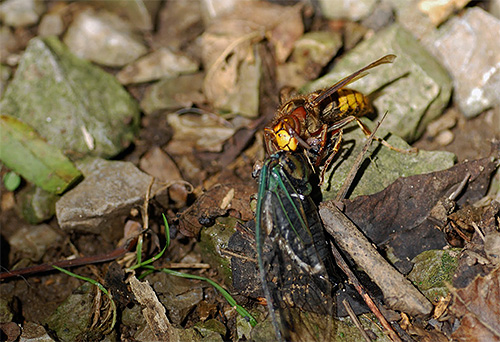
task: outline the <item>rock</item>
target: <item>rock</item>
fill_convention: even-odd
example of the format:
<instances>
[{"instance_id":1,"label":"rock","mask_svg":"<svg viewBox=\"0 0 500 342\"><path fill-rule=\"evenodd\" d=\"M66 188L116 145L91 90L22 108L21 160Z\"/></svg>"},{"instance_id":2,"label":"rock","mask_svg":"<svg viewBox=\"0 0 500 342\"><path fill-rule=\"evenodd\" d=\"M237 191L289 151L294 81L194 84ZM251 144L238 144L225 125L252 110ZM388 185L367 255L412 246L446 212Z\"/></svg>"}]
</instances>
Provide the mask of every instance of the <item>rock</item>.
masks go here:
<instances>
[{"instance_id":1,"label":"rock","mask_svg":"<svg viewBox=\"0 0 500 342\"><path fill-rule=\"evenodd\" d=\"M474 7L467 10L463 16L453 18L439 29L438 36L431 47L453 78L455 90L454 99L463 114L468 118L473 117L490 107L500 104L500 39L497 38L500 31L500 20L478 7Z\"/></svg>"},{"instance_id":2,"label":"rock","mask_svg":"<svg viewBox=\"0 0 500 342\"><path fill-rule=\"evenodd\" d=\"M18 49L18 44L14 35L9 27L1 25L0 28L0 63L4 63L8 62L8 57Z\"/></svg>"},{"instance_id":3,"label":"rock","mask_svg":"<svg viewBox=\"0 0 500 342\"><path fill-rule=\"evenodd\" d=\"M379 32L369 39L361 43L348 53L338 62L330 73L303 88L301 92L308 92L330 86L338 81L386 54L392 53L398 56L393 64L385 64L370 70L369 75L347 86L362 92L373 100L374 105L380 115L388 110L388 114L382 126L411 142L417 139L424 131L427 124L441 114L448 103L451 95L451 80L446 71L431 54L426 51L410 33L396 23Z\"/></svg>"},{"instance_id":4,"label":"rock","mask_svg":"<svg viewBox=\"0 0 500 342\"><path fill-rule=\"evenodd\" d=\"M200 51L194 41L197 37L203 33L204 27L201 15L201 2L195 1L171 1L165 2L160 12L158 18L157 29L152 42L153 47L167 46L177 51L183 46L198 56Z\"/></svg>"},{"instance_id":5,"label":"rock","mask_svg":"<svg viewBox=\"0 0 500 342\"><path fill-rule=\"evenodd\" d=\"M437 26L444 22L453 12L457 12L463 8L471 0L447 0L443 1L423 0L418 1L418 9L429 17L433 25Z\"/></svg>"},{"instance_id":6,"label":"rock","mask_svg":"<svg viewBox=\"0 0 500 342\"><path fill-rule=\"evenodd\" d=\"M369 15L373 10L378 1L374 0L361 0L357 1L335 0L320 0L319 3L321 10L322 15L329 19L345 19L353 21L357 21Z\"/></svg>"},{"instance_id":7,"label":"rock","mask_svg":"<svg viewBox=\"0 0 500 342\"><path fill-rule=\"evenodd\" d=\"M1 64L0 65L0 98L1 98L4 92L7 85L8 81L10 78L12 73L11 68L5 65Z\"/></svg>"},{"instance_id":8,"label":"rock","mask_svg":"<svg viewBox=\"0 0 500 342\"><path fill-rule=\"evenodd\" d=\"M170 150L174 144L177 148L178 153L190 152L194 149L198 151L220 152L225 141L231 137L236 132L236 127L232 127L222 122L212 115L204 113L200 115L194 114L186 114L184 115L173 113L167 116L168 123L173 128L174 132L172 139L169 143Z\"/></svg>"},{"instance_id":9,"label":"rock","mask_svg":"<svg viewBox=\"0 0 500 342\"><path fill-rule=\"evenodd\" d=\"M183 179L177 166L171 158L159 147L154 147L144 155L140 160L139 165L140 169L167 185L168 184L172 184L169 188L169 199L175 203L176 208L181 208L186 205L188 196L190 192L188 188L183 183ZM169 203L165 203L165 207L167 208Z\"/></svg>"},{"instance_id":10,"label":"rock","mask_svg":"<svg viewBox=\"0 0 500 342\"><path fill-rule=\"evenodd\" d=\"M24 257L29 258L32 262L37 262L41 260L47 250L52 246L62 240L62 236L55 231L47 224L40 224L42 225L32 226L25 225L21 227L10 237L8 241L14 253L21 253Z\"/></svg>"},{"instance_id":11,"label":"rock","mask_svg":"<svg viewBox=\"0 0 500 342\"><path fill-rule=\"evenodd\" d=\"M24 220L32 224L36 224L49 219L55 214L55 204L59 197L58 195L45 191L41 188L36 186L31 185L22 189L17 196L17 202L19 207L19 211Z\"/></svg>"},{"instance_id":12,"label":"rock","mask_svg":"<svg viewBox=\"0 0 500 342\"><path fill-rule=\"evenodd\" d=\"M187 74L196 72L200 66L197 62L182 54L174 52L166 48L160 48L160 49L142 57L136 61L122 69L116 76L119 81L123 84L142 83L160 79L161 78L174 78L181 74Z\"/></svg>"},{"instance_id":13,"label":"rock","mask_svg":"<svg viewBox=\"0 0 500 342\"><path fill-rule=\"evenodd\" d=\"M168 310L169 318L173 324L180 324L185 321L187 316L199 302L203 301L203 291L202 287L206 284L195 281L159 272L148 278L149 281L157 294L160 301Z\"/></svg>"},{"instance_id":14,"label":"rock","mask_svg":"<svg viewBox=\"0 0 500 342\"><path fill-rule=\"evenodd\" d=\"M147 49L139 37L134 34L130 25L115 14L110 12L103 11L97 12L88 10L80 13L74 20L68 29L64 37L64 42L73 53L79 57L84 58L102 65L113 67L119 67L130 63L146 53Z\"/></svg>"},{"instance_id":15,"label":"rock","mask_svg":"<svg viewBox=\"0 0 500 342\"><path fill-rule=\"evenodd\" d=\"M125 219L129 214L132 208L142 206L147 189L152 178L138 169L132 163L117 161L107 161L100 159L94 159L80 163L79 168L85 174L85 179L74 188L65 194L56 204L56 214L60 227L64 230L70 232L76 231L95 234L103 236L106 240L110 241L121 236ZM152 195L161 187L156 182L151 191ZM165 190L156 196L164 194Z\"/></svg>"},{"instance_id":16,"label":"rock","mask_svg":"<svg viewBox=\"0 0 500 342\"><path fill-rule=\"evenodd\" d=\"M6 298L0 298L0 323L7 323L12 321L14 317L14 313L11 307L12 302L11 304Z\"/></svg>"},{"instance_id":17,"label":"rock","mask_svg":"<svg viewBox=\"0 0 500 342\"><path fill-rule=\"evenodd\" d=\"M190 107L195 103L200 103L205 102L205 98L202 92L203 74L199 73L198 74L188 75L183 75L176 78L165 78L154 84L148 87L140 104L140 106L146 114L151 114L154 112L161 110L184 108Z\"/></svg>"},{"instance_id":18,"label":"rock","mask_svg":"<svg viewBox=\"0 0 500 342\"><path fill-rule=\"evenodd\" d=\"M200 233L200 240L199 244L202 250L203 259L207 261L210 265L218 270L218 274L223 280L225 285L232 286L231 256L228 255L223 251L229 247L229 240L236 230L236 225L238 220L232 217L218 217L214 226L203 228Z\"/></svg>"},{"instance_id":19,"label":"rock","mask_svg":"<svg viewBox=\"0 0 500 342\"><path fill-rule=\"evenodd\" d=\"M47 319L46 326L53 334L57 336L57 340L63 342L91 340L100 340L102 337L102 332L99 332L97 327L92 330L92 320L95 309L94 304L97 288L89 283L84 283L58 307L54 313Z\"/></svg>"},{"instance_id":20,"label":"rock","mask_svg":"<svg viewBox=\"0 0 500 342\"><path fill-rule=\"evenodd\" d=\"M399 178L446 169L454 165L455 157L453 153L441 151L425 151L421 150L416 153L403 153L391 150L385 147L380 147L378 142L374 141L367 154L363 163L363 171L358 177L355 188L349 195L350 199L360 195L370 195L382 190ZM367 138L358 127L354 126L355 128L344 134L341 150L335 158L325 175L325 182L322 187L323 200L333 199L344 183L356 158L363 148ZM410 146L397 136L392 135L388 136L388 131L384 121L375 136L382 137L391 145L402 149L408 149ZM364 123L373 128L373 124L364 118ZM369 151L373 151L374 155Z\"/></svg>"},{"instance_id":21,"label":"rock","mask_svg":"<svg viewBox=\"0 0 500 342\"><path fill-rule=\"evenodd\" d=\"M162 2L160 1L137 0L133 1L125 0L116 0L112 1L102 0L91 0L85 1L91 5L103 7L110 11L120 15L122 17L126 18L131 25L136 29L144 31L153 31L155 28L155 19Z\"/></svg>"},{"instance_id":22,"label":"rock","mask_svg":"<svg viewBox=\"0 0 500 342\"><path fill-rule=\"evenodd\" d=\"M408 277L429 300L434 303L438 302L440 297L445 297L449 292L446 283L451 284L453 276L458 265L458 256L461 249L451 249L447 250L430 250L423 252L413 259L414 266Z\"/></svg>"},{"instance_id":23,"label":"rock","mask_svg":"<svg viewBox=\"0 0 500 342\"><path fill-rule=\"evenodd\" d=\"M55 341L49 335L43 326L39 324L32 322L26 322L26 320L23 324L21 336L19 341L26 342L50 342Z\"/></svg>"},{"instance_id":24,"label":"rock","mask_svg":"<svg viewBox=\"0 0 500 342\"><path fill-rule=\"evenodd\" d=\"M490 0L489 12L494 16L499 19L500 19L500 0L492 0L491 2Z\"/></svg>"},{"instance_id":25,"label":"rock","mask_svg":"<svg viewBox=\"0 0 500 342\"><path fill-rule=\"evenodd\" d=\"M43 16L38 27L38 35L42 37L54 35L55 36L60 36L64 31L66 29L63 17L69 9L68 5L64 3L57 3L50 10L50 11Z\"/></svg>"},{"instance_id":26,"label":"rock","mask_svg":"<svg viewBox=\"0 0 500 342\"><path fill-rule=\"evenodd\" d=\"M7 25L15 27L20 27L29 26L37 23L41 15L45 10L45 2L40 0L8 0L0 4L0 20Z\"/></svg>"},{"instance_id":27,"label":"rock","mask_svg":"<svg viewBox=\"0 0 500 342\"><path fill-rule=\"evenodd\" d=\"M224 336L225 336L227 332L226 330L227 330L223 323L218 320L214 319L210 319L204 322L199 322L195 324L194 328L205 338L211 334L215 333L219 335L219 337Z\"/></svg>"},{"instance_id":28,"label":"rock","mask_svg":"<svg viewBox=\"0 0 500 342\"><path fill-rule=\"evenodd\" d=\"M24 54L14 77L6 90L0 105L3 113L12 115L32 125L51 144L58 147L74 158L78 158L88 154L107 158L115 155L128 146L138 130L139 112L137 104L116 80L114 77L89 63L71 54L56 37L36 38L31 40Z\"/></svg>"},{"instance_id":29,"label":"rock","mask_svg":"<svg viewBox=\"0 0 500 342\"><path fill-rule=\"evenodd\" d=\"M295 46L291 56L291 62L277 66L278 82L281 86L290 86L299 87L303 86L305 82L316 78L324 67L330 62L333 57L338 51L342 45L342 38L339 32L316 31L307 33L295 42ZM290 77L289 71L297 74L299 79L295 81L295 76Z\"/></svg>"}]
</instances>

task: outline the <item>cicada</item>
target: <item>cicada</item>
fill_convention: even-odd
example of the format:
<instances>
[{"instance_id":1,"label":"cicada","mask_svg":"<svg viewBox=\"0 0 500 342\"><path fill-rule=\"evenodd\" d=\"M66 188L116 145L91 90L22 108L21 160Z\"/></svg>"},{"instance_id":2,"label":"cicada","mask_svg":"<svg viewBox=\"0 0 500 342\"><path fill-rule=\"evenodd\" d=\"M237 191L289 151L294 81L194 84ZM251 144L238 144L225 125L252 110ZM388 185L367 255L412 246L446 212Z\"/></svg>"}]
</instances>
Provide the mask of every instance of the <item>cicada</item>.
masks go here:
<instances>
[{"instance_id":1,"label":"cicada","mask_svg":"<svg viewBox=\"0 0 500 342\"><path fill-rule=\"evenodd\" d=\"M347 124L352 121L356 121L367 137L372 132L358 119L372 111L372 107L367 97L358 91L345 88L349 84L367 75L368 70L380 65L393 62L396 56L390 53L344 78L328 88L303 95L294 95L290 96L282 93L280 97L280 105L270 126L265 128L265 139L267 151L270 155L280 150L289 151L295 151L300 147L305 149L310 159L314 162L315 166L319 166L324 159L326 151L330 145L330 138L340 131ZM381 139L376 138L389 148L403 152L407 152L393 147ZM340 139L334 147L335 153L339 147Z\"/></svg>"},{"instance_id":2,"label":"cicada","mask_svg":"<svg viewBox=\"0 0 500 342\"><path fill-rule=\"evenodd\" d=\"M260 171L256 215L256 230L257 254L260 277L268 308L278 340L295 341L329 340L333 333L334 291L338 284L334 266L317 209L311 197L312 186L309 181L310 167L304 155L280 150L266 160ZM313 321L304 319L304 314L310 318L316 315Z\"/></svg>"}]
</instances>

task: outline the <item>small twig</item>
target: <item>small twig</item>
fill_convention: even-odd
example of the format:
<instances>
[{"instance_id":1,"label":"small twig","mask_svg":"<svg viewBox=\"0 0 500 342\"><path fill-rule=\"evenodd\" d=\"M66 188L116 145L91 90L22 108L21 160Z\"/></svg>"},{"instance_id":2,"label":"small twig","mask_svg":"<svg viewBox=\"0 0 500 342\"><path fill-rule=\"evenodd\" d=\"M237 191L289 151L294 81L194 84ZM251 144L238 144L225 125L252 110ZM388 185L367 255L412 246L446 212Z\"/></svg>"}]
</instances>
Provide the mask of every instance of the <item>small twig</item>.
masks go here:
<instances>
[{"instance_id":1,"label":"small twig","mask_svg":"<svg viewBox=\"0 0 500 342\"><path fill-rule=\"evenodd\" d=\"M257 263L257 260L254 258L249 257L236 253L233 252L229 250L225 249L221 249L221 252L224 254L238 258L243 260L248 261L255 263Z\"/></svg>"},{"instance_id":2,"label":"small twig","mask_svg":"<svg viewBox=\"0 0 500 342\"><path fill-rule=\"evenodd\" d=\"M121 257L132 250L135 245L136 240L135 239L127 241L125 245L116 249L109 253L100 255L83 257L75 259L58 261L53 263L49 263L25 268L12 271L8 271L0 273L0 280L6 279L18 276L24 276L53 270L55 266L63 268L67 268L110 261Z\"/></svg>"},{"instance_id":3,"label":"small twig","mask_svg":"<svg viewBox=\"0 0 500 342\"><path fill-rule=\"evenodd\" d=\"M326 230L334 239L342 250L346 251L354 260L380 288L388 305L392 308L417 316L428 316L432 310L433 306L410 282L382 257L368 240L357 228L337 207L332 201L328 201L321 204L319 211Z\"/></svg>"},{"instance_id":4,"label":"small twig","mask_svg":"<svg viewBox=\"0 0 500 342\"><path fill-rule=\"evenodd\" d=\"M471 176L472 175L468 172L464 178L458 186L450 195L448 198L451 201L455 201L455 200L460 194L462 192L468 181Z\"/></svg>"},{"instance_id":5,"label":"small twig","mask_svg":"<svg viewBox=\"0 0 500 342\"><path fill-rule=\"evenodd\" d=\"M380 322L385 329L392 340L396 342L400 342L401 340L390 324L385 318L377 306L369 295L365 290L353 272L352 272L342 256L336 247L332 242L331 245L332 252L336 260L338 265L347 276L350 282L361 296L374 315L378 318Z\"/></svg>"},{"instance_id":6,"label":"small twig","mask_svg":"<svg viewBox=\"0 0 500 342\"><path fill-rule=\"evenodd\" d=\"M362 335L365 340L365 341L370 342L372 341L370 337L369 337L364 329L361 324L361 323L356 315L353 310L346 298L342 302L349 316L356 326Z\"/></svg>"},{"instance_id":7,"label":"small twig","mask_svg":"<svg viewBox=\"0 0 500 342\"><path fill-rule=\"evenodd\" d=\"M485 241L485 237L479 226L474 222L472 222L472 225L477 234L479 235L483 242Z\"/></svg>"},{"instance_id":8,"label":"small twig","mask_svg":"<svg viewBox=\"0 0 500 342\"><path fill-rule=\"evenodd\" d=\"M210 264L204 263L167 263L163 266L166 268L175 269L210 269Z\"/></svg>"}]
</instances>

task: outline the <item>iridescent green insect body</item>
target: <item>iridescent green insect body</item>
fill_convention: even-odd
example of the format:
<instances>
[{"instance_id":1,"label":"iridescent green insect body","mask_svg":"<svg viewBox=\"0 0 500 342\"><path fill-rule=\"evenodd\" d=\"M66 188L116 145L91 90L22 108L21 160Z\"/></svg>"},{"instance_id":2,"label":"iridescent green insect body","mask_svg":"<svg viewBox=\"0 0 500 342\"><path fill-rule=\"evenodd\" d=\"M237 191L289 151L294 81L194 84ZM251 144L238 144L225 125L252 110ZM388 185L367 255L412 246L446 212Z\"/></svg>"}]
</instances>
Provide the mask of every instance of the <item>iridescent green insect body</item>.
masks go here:
<instances>
[{"instance_id":1,"label":"iridescent green insect body","mask_svg":"<svg viewBox=\"0 0 500 342\"><path fill-rule=\"evenodd\" d=\"M312 187L309 181L310 167L305 157L301 154L281 150L267 159L260 172L256 217L256 230L257 252L260 276L270 315L278 340L294 341L311 340L325 340L325 333L329 338L333 333L333 315L334 307L333 292L337 285L333 264L316 206L310 197ZM302 316L306 312L309 318L318 315L312 325Z\"/></svg>"}]
</instances>

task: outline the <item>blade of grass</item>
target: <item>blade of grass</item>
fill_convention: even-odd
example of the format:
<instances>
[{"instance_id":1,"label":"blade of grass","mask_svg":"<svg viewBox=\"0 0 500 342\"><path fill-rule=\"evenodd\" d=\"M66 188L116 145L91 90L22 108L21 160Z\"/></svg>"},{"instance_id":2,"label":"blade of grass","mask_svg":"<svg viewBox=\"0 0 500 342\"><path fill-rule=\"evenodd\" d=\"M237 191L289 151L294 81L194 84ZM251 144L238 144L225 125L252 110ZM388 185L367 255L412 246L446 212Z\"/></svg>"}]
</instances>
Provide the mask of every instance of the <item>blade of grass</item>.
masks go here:
<instances>
[{"instance_id":1,"label":"blade of grass","mask_svg":"<svg viewBox=\"0 0 500 342\"><path fill-rule=\"evenodd\" d=\"M160 271L170 275L190 279L200 280L205 281L217 289L230 305L234 307L238 313L249 321L252 326L256 326L257 322L253 316L244 308L238 304L234 298L221 286L213 280L201 276L184 273L172 270L166 268L156 269L152 266L145 266L147 269Z\"/></svg>"},{"instance_id":2,"label":"blade of grass","mask_svg":"<svg viewBox=\"0 0 500 342\"><path fill-rule=\"evenodd\" d=\"M110 327L105 333L105 335L111 331L114 327L116 322L117 312L116 304L112 298L112 296L106 288L101 284L97 281L93 279L78 275L63 268L53 265L52 267L57 270L70 276L87 282L95 286L107 296L110 301L111 305L111 309L113 313L111 326Z\"/></svg>"},{"instance_id":3,"label":"blade of grass","mask_svg":"<svg viewBox=\"0 0 500 342\"><path fill-rule=\"evenodd\" d=\"M170 235L168 222L164 214L162 214L165 226L166 244L160 253L150 259L143 262L139 262L135 265L129 268L130 271L139 268L144 268L147 270L137 278L142 279L146 276L156 271L160 271L172 275L184 278L191 279L202 280L207 282L218 290L231 306L235 308L238 313L249 321L252 326L256 326L257 322L253 316L244 308L242 306L238 305L234 298L221 286L212 280L204 277L175 271L166 268L156 269L153 265L148 265L159 259L170 245ZM139 254L142 249L141 239L137 244L138 254L138 262L139 260Z\"/></svg>"}]
</instances>

